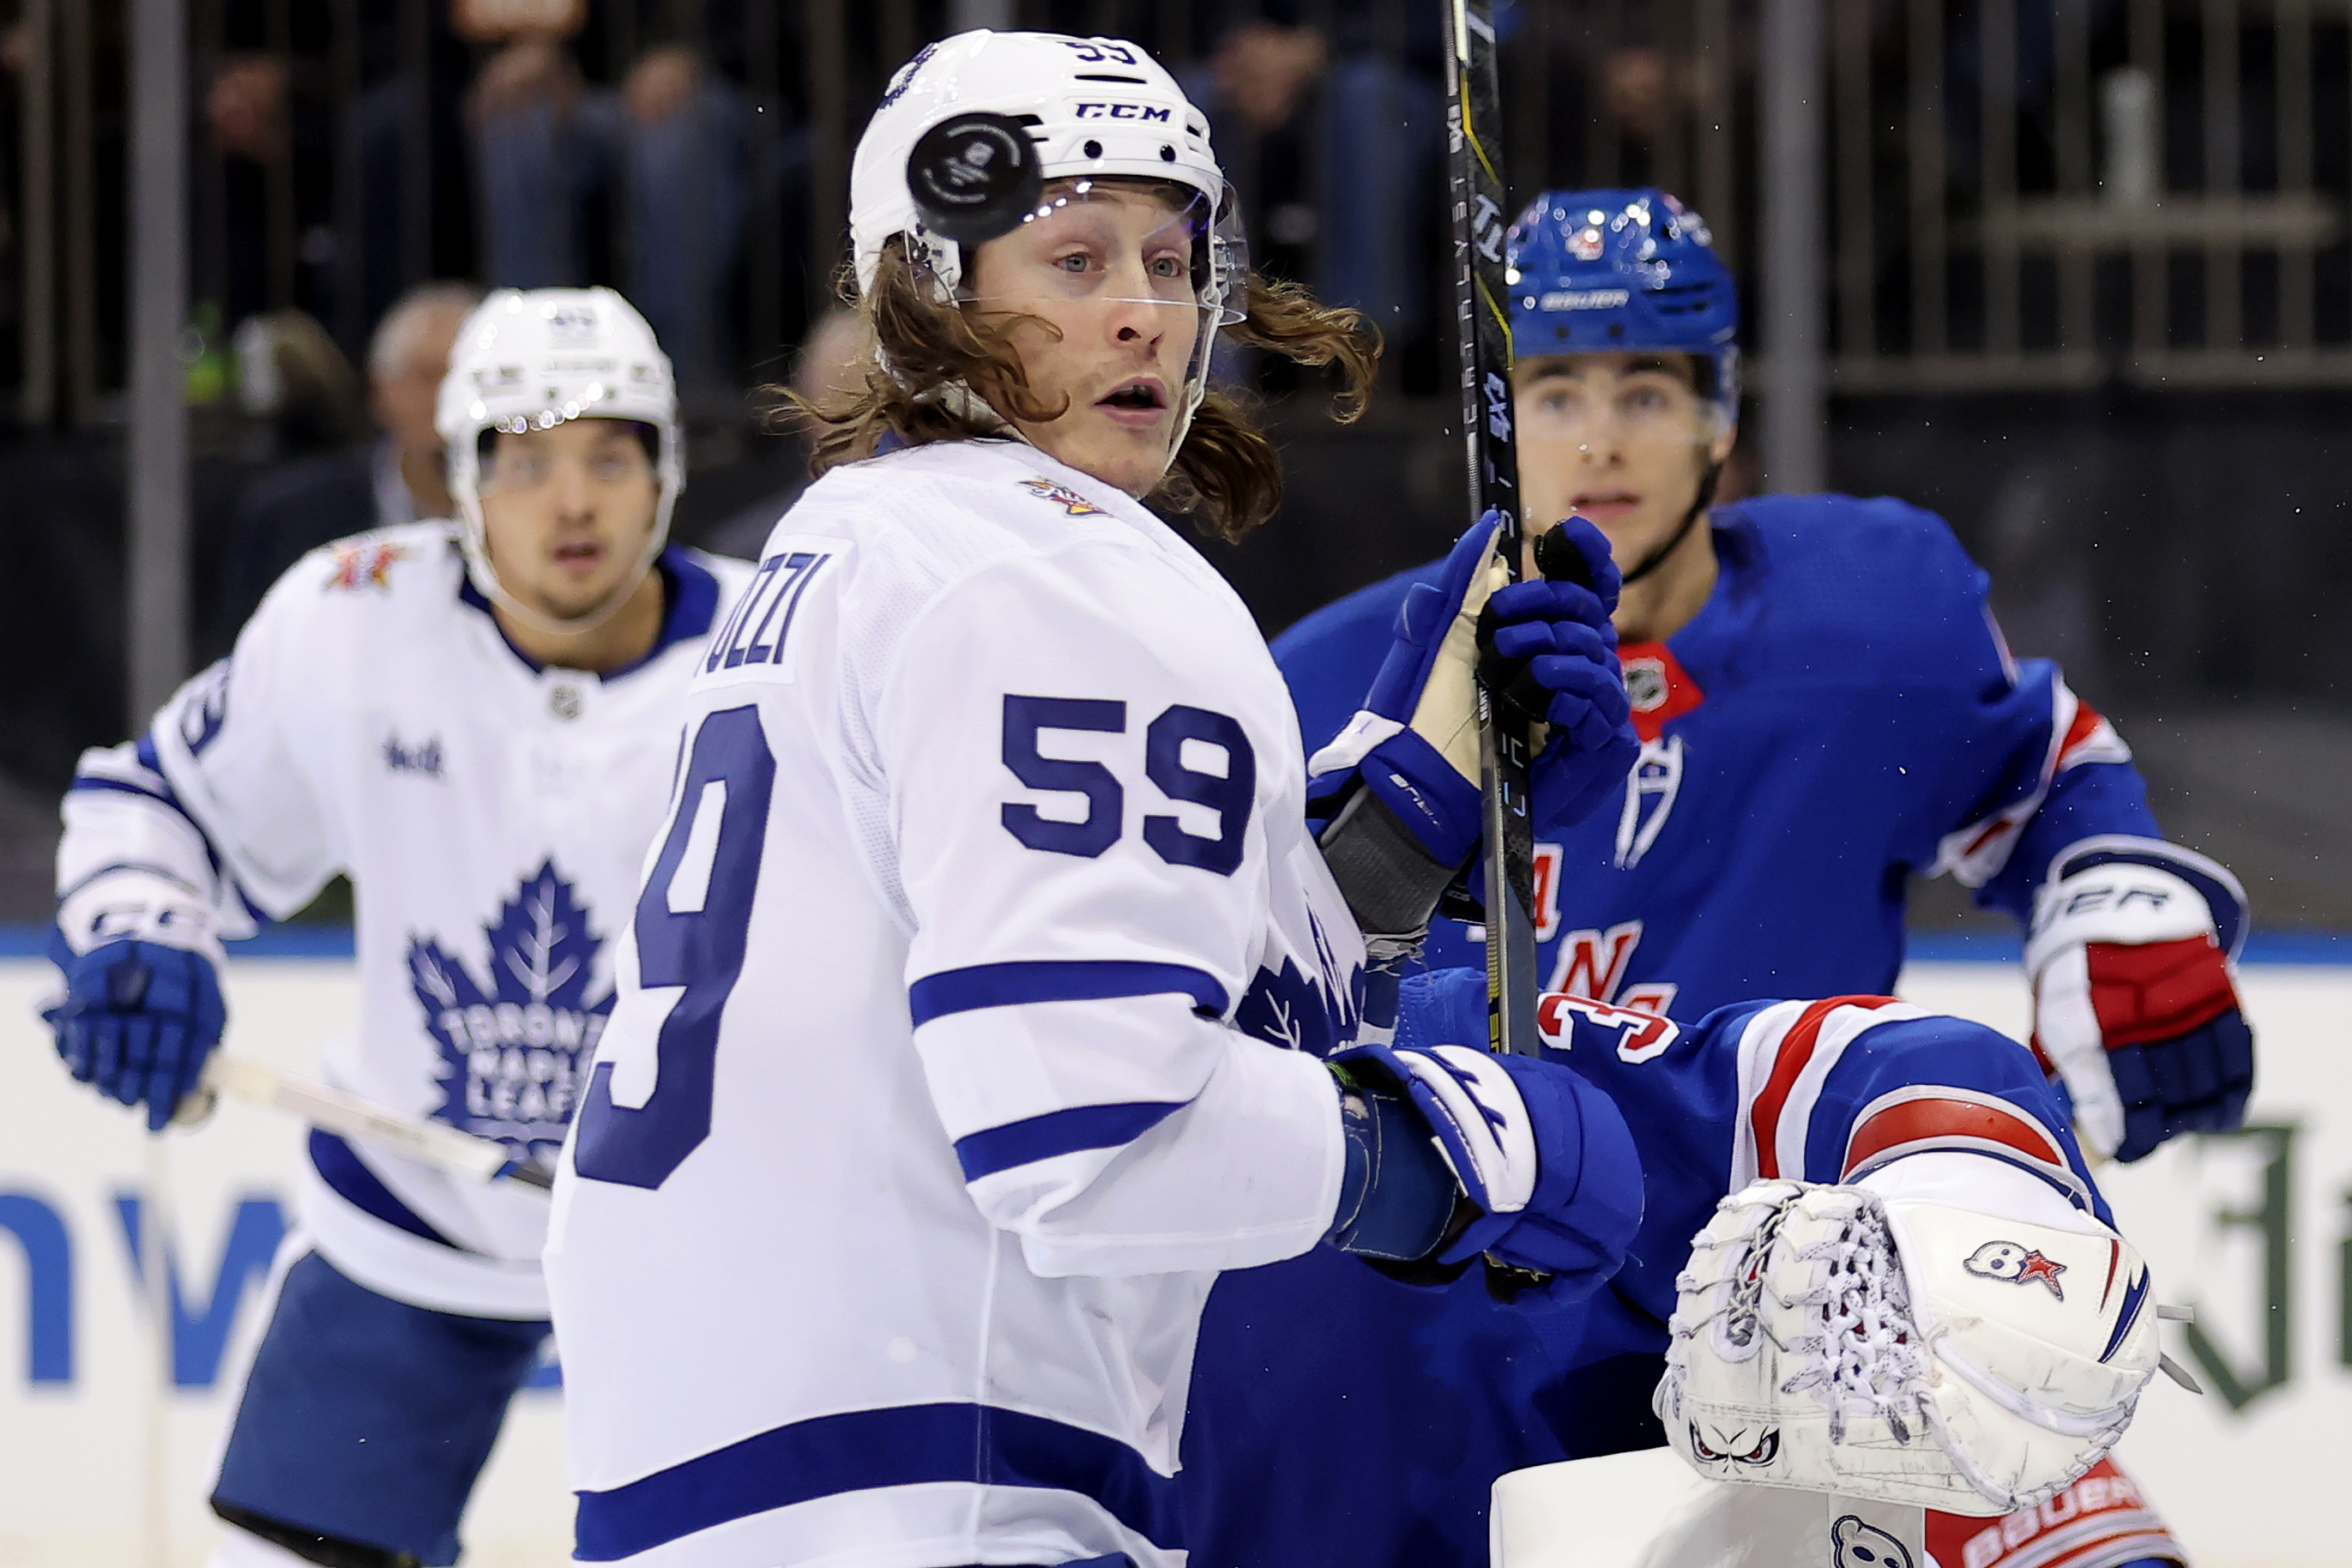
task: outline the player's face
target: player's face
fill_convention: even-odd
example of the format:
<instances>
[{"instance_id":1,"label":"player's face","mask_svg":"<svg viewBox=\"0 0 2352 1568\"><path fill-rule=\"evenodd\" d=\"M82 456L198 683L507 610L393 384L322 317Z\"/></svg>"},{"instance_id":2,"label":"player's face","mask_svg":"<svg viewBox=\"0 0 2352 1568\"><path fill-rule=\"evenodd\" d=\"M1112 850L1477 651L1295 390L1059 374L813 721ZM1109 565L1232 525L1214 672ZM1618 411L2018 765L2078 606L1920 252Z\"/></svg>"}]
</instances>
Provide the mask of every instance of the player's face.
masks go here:
<instances>
[{"instance_id":1,"label":"player's face","mask_svg":"<svg viewBox=\"0 0 2352 1568\"><path fill-rule=\"evenodd\" d=\"M1520 470L1529 525L1539 531L1574 512L1601 528L1620 565L1629 568L1679 526L1694 501L1706 465L1727 458L1734 435L1695 388L1698 367L1688 356L1600 353L1530 358L1514 369Z\"/></svg>"},{"instance_id":2,"label":"player's face","mask_svg":"<svg viewBox=\"0 0 2352 1568\"><path fill-rule=\"evenodd\" d=\"M640 567L654 523L659 492L655 469L634 423L583 417L543 430L497 434L495 447L485 456L479 488L488 551L499 582L510 595L550 616L569 619L600 607Z\"/></svg>"},{"instance_id":3,"label":"player's face","mask_svg":"<svg viewBox=\"0 0 2352 1568\"><path fill-rule=\"evenodd\" d=\"M1172 458L1177 417L1202 317L1192 279L1194 226L1158 187L1066 181L1049 187L1041 215L980 247L966 280L974 313L1034 318L1013 323L1011 334L1032 387L1051 406L1067 399L1061 416L1043 423L1016 423L1024 437L1061 461L1139 498L1158 486Z\"/></svg>"}]
</instances>

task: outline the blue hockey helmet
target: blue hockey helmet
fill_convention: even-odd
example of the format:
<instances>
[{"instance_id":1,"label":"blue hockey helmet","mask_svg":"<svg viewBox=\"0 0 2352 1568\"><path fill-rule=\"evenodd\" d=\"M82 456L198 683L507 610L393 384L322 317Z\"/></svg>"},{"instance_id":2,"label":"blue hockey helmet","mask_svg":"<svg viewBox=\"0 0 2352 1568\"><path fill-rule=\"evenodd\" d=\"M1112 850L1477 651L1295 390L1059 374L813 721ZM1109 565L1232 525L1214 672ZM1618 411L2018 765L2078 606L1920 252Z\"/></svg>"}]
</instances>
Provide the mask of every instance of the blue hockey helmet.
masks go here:
<instances>
[{"instance_id":1,"label":"blue hockey helmet","mask_svg":"<svg viewBox=\"0 0 2352 1568\"><path fill-rule=\"evenodd\" d=\"M1517 358L1617 351L1653 351L1695 354L1711 366L1712 385L1704 389L1728 421L1737 421L1739 395L1738 305L1735 281L1712 248L1712 235L1704 219L1662 189L1645 188L1547 192L1532 202L1509 230L1507 279L1512 293L1513 348Z\"/></svg>"}]
</instances>

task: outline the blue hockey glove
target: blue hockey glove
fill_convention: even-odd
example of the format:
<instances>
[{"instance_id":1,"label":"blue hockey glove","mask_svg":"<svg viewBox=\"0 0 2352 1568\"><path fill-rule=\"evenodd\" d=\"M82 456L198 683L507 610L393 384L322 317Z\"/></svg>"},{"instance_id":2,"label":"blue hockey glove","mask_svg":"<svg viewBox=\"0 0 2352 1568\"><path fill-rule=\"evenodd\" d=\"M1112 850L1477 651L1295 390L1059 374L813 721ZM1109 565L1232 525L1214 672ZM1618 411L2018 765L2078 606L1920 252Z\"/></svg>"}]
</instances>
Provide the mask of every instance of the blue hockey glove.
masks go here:
<instances>
[{"instance_id":1,"label":"blue hockey glove","mask_svg":"<svg viewBox=\"0 0 2352 1568\"><path fill-rule=\"evenodd\" d=\"M1621 784L1638 759L1640 747L1617 655L1618 637L1611 620L1619 597L1620 577L1605 536L1586 519L1571 517L1537 541L1536 558L1543 578L1515 583L1495 592L1479 617L1480 678L1506 710L1552 731L1531 769L1534 816L1551 832L1579 823Z\"/></svg>"},{"instance_id":2,"label":"blue hockey glove","mask_svg":"<svg viewBox=\"0 0 2352 1568\"><path fill-rule=\"evenodd\" d=\"M107 942L79 954L72 952L62 933L52 927L48 953L65 975L66 996L43 1015L55 1030L57 1047L73 1077L127 1106L145 1103L150 1131L160 1131L197 1082L205 1061L221 1038L226 1010L215 964L206 954L150 940L124 939Z\"/></svg>"},{"instance_id":3,"label":"blue hockey glove","mask_svg":"<svg viewBox=\"0 0 2352 1568\"><path fill-rule=\"evenodd\" d=\"M1441 893L1480 842L1481 798L1476 689L1482 666L1527 710L1557 726L1535 763L1536 801L1589 805L1623 776L1637 754L1609 620L1616 580L1599 531L1572 520L1564 539L1601 591L1567 581L1513 584L1491 548L1497 518L1491 512L1457 542L1434 584L1415 585L1400 609L1394 643L1354 721L1310 760L1309 816L1327 824L1319 836L1336 879L1368 936L1418 933ZM1553 544L1555 560L1571 557Z\"/></svg>"},{"instance_id":4,"label":"blue hockey glove","mask_svg":"<svg viewBox=\"0 0 2352 1568\"><path fill-rule=\"evenodd\" d=\"M2024 957L2035 994L2033 1048L2068 1092L2082 1141L2103 1154L2136 1162L2179 1131L2231 1131L2242 1123L2254 1073L2253 1047L2207 892L2197 884L2203 880L2227 905L2235 889L2183 874L2200 866L2168 846L2156 846L2144 858L2103 860L2059 878L2040 892ZM2234 926L2242 913L2227 910Z\"/></svg>"},{"instance_id":5,"label":"blue hockey glove","mask_svg":"<svg viewBox=\"0 0 2352 1568\"><path fill-rule=\"evenodd\" d=\"M1338 1054L1331 1061L1364 1110L1349 1123L1350 1158L1333 1244L1370 1256L1393 1258L1413 1245L1438 1264L1454 1264L1485 1255L1502 1265L1551 1277L1544 1297L1554 1305L1582 1300L1621 1267L1643 1215L1643 1174L1630 1133L1614 1103L1565 1065L1524 1057L1497 1057L1459 1044L1401 1044L1394 1047L1366 1046ZM1475 971L1461 970L1412 977L1403 987L1399 1040L1478 1038L1485 1033L1485 981ZM1410 1156L1433 1139L1452 1182L1439 1194L1426 1161ZM1402 1120L1408 1106L1419 1127Z\"/></svg>"}]
</instances>

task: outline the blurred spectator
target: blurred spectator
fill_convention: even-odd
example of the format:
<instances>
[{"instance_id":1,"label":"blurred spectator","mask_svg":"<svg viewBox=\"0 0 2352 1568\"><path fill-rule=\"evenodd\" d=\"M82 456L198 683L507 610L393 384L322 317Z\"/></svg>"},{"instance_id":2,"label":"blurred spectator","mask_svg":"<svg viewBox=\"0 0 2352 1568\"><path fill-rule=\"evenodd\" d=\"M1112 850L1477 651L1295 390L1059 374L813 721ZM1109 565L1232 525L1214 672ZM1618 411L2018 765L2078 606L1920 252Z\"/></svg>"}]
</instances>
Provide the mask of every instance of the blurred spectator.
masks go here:
<instances>
[{"instance_id":1,"label":"blurred spectator","mask_svg":"<svg viewBox=\"0 0 2352 1568\"><path fill-rule=\"evenodd\" d=\"M788 389L800 397L819 405L861 385L873 363L873 337L856 310L836 306L814 327L795 360ZM756 560L777 520L796 500L808 482L804 476L714 526L702 539L703 547L721 554ZM772 417L773 427L800 436L806 434L806 417L793 405L781 399Z\"/></svg>"},{"instance_id":2,"label":"blurred spectator","mask_svg":"<svg viewBox=\"0 0 2352 1568\"><path fill-rule=\"evenodd\" d=\"M1404 24L1394 37L1369 15L1336 21L1331 30L1258 16L1235 22L1222 31L1204 78L1193 72L1187 89L1202 90L1212 120L1256 138L1298 137L1320 176L1289 203L1270 203L1265 237L1281 247L1313 241L1318 290L1326 300L1362 310L1393 343L1418 334L1430 323L1432 215L1441 210L1440 152L1444 99L1433 6L1425 19Z\"/></svg>"},{"instance_id":3,"label":"blurred spectator","mask_svg":"<svg viewBox=\"0 0 2352 1568\"><path fill-rule=\"evenodd\" d=\"M1676 93L1672 72L1663 51L1644 46L1618 48L1609 55L1603 64L1602 100L1612 116L1636 137L1653 145L1664 138L1672 128L1674 117L1684 106Z\"/></svg>"},{"instance_id":4,"label":"blurred spectator","mask_svg":"<svg viewBox=\"0 0 2352 1568\"><path fill-rule=\"evenodd\" d=\"M1319 29L1310 26L1286 26L1260 18L1236 26L1222 40L1211 65L1217 98L1260 134L1287 123L1302 97L1320 78L1328 62L1329 41Z\"/></svg>"},{"instance_id":5,"label":"blurred spectator","mask_svg":"<svg viewBox=\"0 0 2352 1568\"><path fill-rule=\"evenodd\" d=\"M369 408L382 435L372 446L351 445L290 460L259 474L238 499L219 585L201 630L212 651L223 651L275 580L308 550L353 532L450 513L445 455L433 426L434 403L459 325L481 295L471 284L439 281L412 289L387 313L371 341L368 367ZM267 362L291 396L296 379L320 379L315 355L325 336L289 354L280 335L273 331Z\"/></svg>"},{"instance_id":6,"label":"blurred spectator","mask_svg":"<svg viewBox=\"0 0 2352 1568\"><path fill-rule=\"evenodd\" d=\"M368 427L357 374L322 327L304 310L286 310L247 317L233 335L238 399L246 414L266 423L273 437L271 454L280 458L341 447L364 437Z\"/></svg>"},{"instance_id":7,"label":"blurred spectator","mask_svg":"<svg viewBox=\"0 0 2352 1568\"><path fill-rule=\"evenodd\" d=\"M216 147L226 156L264 163L278 153L285 129L287 71L285 60L274 55L258 54L236 57L224 63L205 96L205 116Z\"/></svg>"},{"instance_id":8,"label":"blurred spectator","mask_svg":"<svg viewBox=\"0 0 2352 1568\"><path fill-rule=\"evenodd\" d=\"M711 392L726 386L730 370L725 310L744 219L750 160L750 115L742 97L695 51L674 44L651 49L633 66L620 90L626 121L623 153L628 195L632 294L672 358L682 390Z\"/></svg>"},{"instance_id":9,"label":"blurred spectator","mask_svg":"<svg viewBox=\"0 0 2352 1568\"><path fill-rule=\"evenodd\" d=\"M467 117L481 189L486 275L494 285L527 288L590 282L594 276L601 215L619 210L624 284L672 356L682 391L725 392L731 369L728 307L749 192L754 132L747 101L697 50L675 43L655 47L634 62L617 91L588 87L562 35L540 30L513 37L487 62L468 94Z\"/></svg>"},{"instance_id":10,"label":"blurred spectator","mask_svg":"<svg viewBox=\"0 0 2352 1568\"><path fill-rule=\"evenodd\" d=\"M467 91L466 109L480 187L484 273L493 285L526 289L588 283L588 199L608 177L604 155L609 138L582 112L589 93L574 60L560 38L529 35L510 41L488 60Z\"/></svg>"}]
</instances>

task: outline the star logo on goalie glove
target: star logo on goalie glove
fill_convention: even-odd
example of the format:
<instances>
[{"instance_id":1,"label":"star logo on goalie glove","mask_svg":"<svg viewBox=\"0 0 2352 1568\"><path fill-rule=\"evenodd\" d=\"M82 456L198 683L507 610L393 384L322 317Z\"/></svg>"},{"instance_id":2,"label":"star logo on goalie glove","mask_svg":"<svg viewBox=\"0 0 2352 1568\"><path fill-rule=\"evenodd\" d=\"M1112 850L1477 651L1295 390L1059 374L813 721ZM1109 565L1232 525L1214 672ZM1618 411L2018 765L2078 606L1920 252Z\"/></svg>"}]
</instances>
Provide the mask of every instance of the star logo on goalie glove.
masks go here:
<instances>
[{"instance_id":1,"label":"star logo on goalie glove","mask_svg":"<svg viewBox=\"0 0 2352 1568\"><path fill-rule=\"evenodd\" d=\"M2058 1278L2067 1268L2042 1253L2013 1241L1997 1239L1981 1244L1964 1262L1963 1267L1972 1274L2021 1285L2038 1280L2046 1285L2053 1296L2063 1301L2064 1298Z\"/></svg>"}]
</instances>

